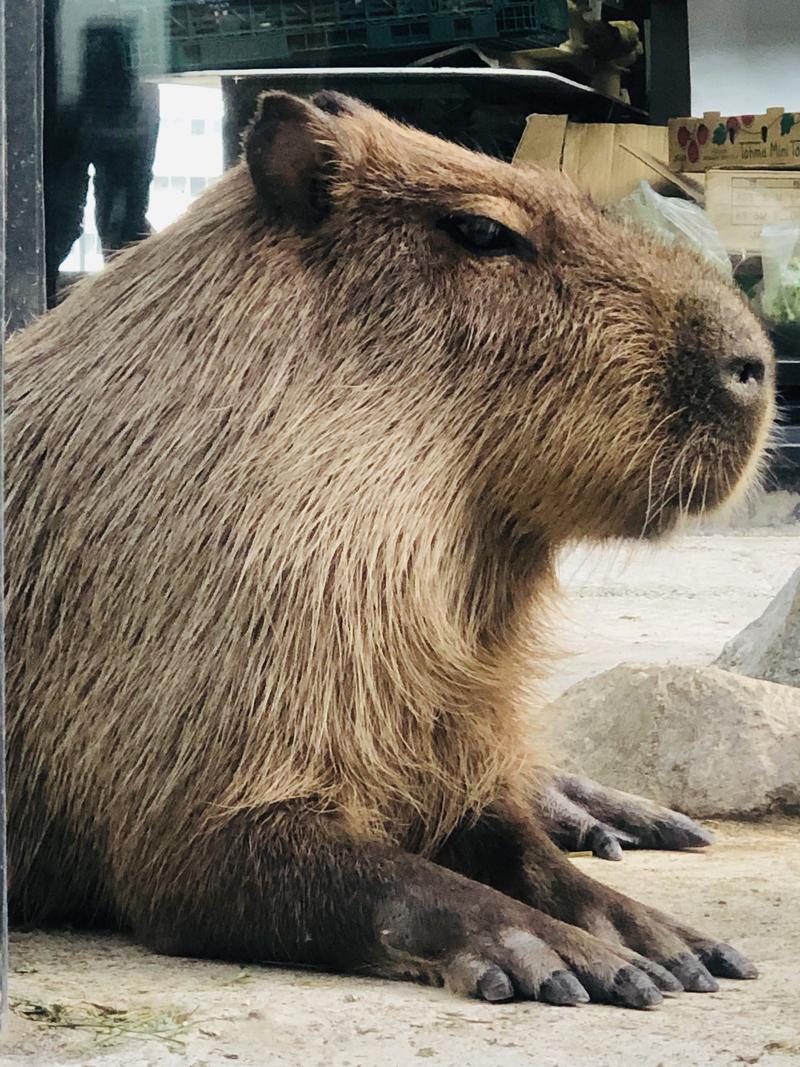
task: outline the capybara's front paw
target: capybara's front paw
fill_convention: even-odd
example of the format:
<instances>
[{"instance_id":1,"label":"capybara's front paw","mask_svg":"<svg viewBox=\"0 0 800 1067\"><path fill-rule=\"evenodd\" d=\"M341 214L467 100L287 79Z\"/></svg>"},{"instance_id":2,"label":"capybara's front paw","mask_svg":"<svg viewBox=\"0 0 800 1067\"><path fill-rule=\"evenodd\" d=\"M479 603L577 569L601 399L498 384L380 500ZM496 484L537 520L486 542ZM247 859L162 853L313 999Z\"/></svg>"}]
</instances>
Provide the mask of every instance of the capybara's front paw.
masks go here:
<instances>
[{"instance_id":1,"label":"capybara's front paw","mask_svg":"<svg viewBox=\"0 0 800 1067\"><path fill-rule=\"evenodd\" d=\"M442 921L423 930L420 923L407 915L386 921L379 933L388 958L386 964L376 968L382 974L411 975L442 984L457 993L497 1003L516 997L561 1005L574 1005L590 1001L610 1003L633 1008L650 1008L662 1002L662 992L679 992L682 986L666 970L623 949L616 948L579 929L510 900L503 908L462 915L454 925L452 913L441 915Z\"/></svg>"},{"instance_id":2,"label":"capybara's front paw","mask_svg":"<svg viewBox=\"0 0 800 1067\"><path fill-rule=\"evenodd\" d=\"M704 936L667 915L622 895L603 888L575 919L580 926L614 943L619 943L635 954L639 966L648 966L641 959L666 970L677 979L684 990L691 992L716 992L719 987L715 978L752 979L757 977L757 968L741 953L729 945Z\"/></svg>"},{"instance_id":3,"label":"capybara's front paw","mask_svg":"<svg viewBox=\"0 0 800 1067\"><path fill-rule=\"evenodd\" d=\"M520 869L499 888L554 919L587 932L626 956L633 965L649 974L665 992L680 989L693 992L712 992L719 989L715 977L746 979L757 978L757 968L739 952L728 945L707 937L669 916L622 894L587 876L556 849L537 823L523 822L515 825L510 821L505 825L509 841L515 841L523 856ZM667 974L670 984L663 984Z\"/></svg>"}]
</instances>

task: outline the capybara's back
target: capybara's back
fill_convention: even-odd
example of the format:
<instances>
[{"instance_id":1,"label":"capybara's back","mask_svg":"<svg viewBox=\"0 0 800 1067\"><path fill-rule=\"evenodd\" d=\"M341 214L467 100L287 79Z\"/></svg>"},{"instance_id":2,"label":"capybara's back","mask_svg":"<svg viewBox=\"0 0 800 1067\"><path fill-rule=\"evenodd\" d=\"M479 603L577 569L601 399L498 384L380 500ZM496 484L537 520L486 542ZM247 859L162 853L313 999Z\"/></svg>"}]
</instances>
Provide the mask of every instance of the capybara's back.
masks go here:
<instances>
[{"instance_id":1,"label":"capybara's back","mask_svg":"<svg viewBox=\"0 0 800 1067\"><path fill-rule=\"evenodd\" d=\"M302 962L426 976L496 1000L515 992L561 1002L587 998L650 1001L669 984L666 956L704 952L688 932L638 920L636 952L653 960L647 973L590 935L610 929L608 890L570 887L575 879L532 817L537 757L530 749L526 684L540 673L554 551L570 537L657 536L683 513L719 503L749 480L769 430L772 362L762 333L737 296L690 252L666 248L609 222L561 176L513 168L399 126L361 105L326 93L313 104L273 93L265 98L246 142L246 156L176 224L125 253L11 343L8 373L7 576L11 908L18 919L114 922L164 951ZM622 972L637 994L619 992Z\"/></svg>"}]
</instances>

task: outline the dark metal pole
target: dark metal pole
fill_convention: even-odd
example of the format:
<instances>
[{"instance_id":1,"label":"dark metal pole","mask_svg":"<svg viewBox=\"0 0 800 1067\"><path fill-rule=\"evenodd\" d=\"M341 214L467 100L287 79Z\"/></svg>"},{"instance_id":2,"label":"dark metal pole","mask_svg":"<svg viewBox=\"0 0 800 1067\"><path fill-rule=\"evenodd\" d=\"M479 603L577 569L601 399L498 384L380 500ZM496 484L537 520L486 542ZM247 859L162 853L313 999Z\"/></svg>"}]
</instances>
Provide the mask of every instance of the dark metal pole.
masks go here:
<instances>
[{"instance_id":1,"label":"dark metal pole","mask_svg":"<svg viewBox=\"0 0 800 1067\"><path fill-rule=\"evenodd\" d=\"M14 136L6 140L5 317L6 329L9 333L27 324L45 309L43 167L42 156L43 0L14 0L5 6L5 111L7 128Z\"/></svg>"},{"instance_id":2,"label":"dark metal pole","mask_svg":"<svg viewBox=\"0 0 800 1067\"><path fill-rule=\"evenodd\" d=\"M4 607L0 603L0 1029L4 1028L8 1009L8 935L6 845L5 762ZM5 247L6 207L5 197L6 171L5 19L5 0L0 0L0 321L5 323ZM0 329L0 588L4 589L4 452L3 448L4 380L4 329Z\"/></svg>"},{"instance_id":3,"label":"dark metal pole","mask_svg":"<svg viewBox=\"0 0 800 1067\"><path fill-rule=\"evenodd\" d=\"M670 117L687 116L691 114L688 21L686 0L653 0L650 13L650 76L649 93L650 105L649 114L651 123L663 126Z\"/></svg>"}]
</instances>

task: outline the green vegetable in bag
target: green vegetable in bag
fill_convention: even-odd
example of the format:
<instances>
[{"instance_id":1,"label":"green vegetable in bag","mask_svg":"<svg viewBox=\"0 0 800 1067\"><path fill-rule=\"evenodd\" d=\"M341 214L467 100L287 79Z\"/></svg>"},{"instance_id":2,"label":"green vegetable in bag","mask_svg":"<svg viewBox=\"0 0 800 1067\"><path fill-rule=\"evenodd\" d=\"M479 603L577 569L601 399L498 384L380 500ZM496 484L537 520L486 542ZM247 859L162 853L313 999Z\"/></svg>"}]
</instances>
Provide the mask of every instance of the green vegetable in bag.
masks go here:
<instances>
[{"instance_id":1,"label":"green vegetable in bag","mask_svg":"<svg viewBox=\"0 0 800 1067\"><path fill-rule=\"evenodd\" d=\"M778 322L795 323L800 321L800 256L796 256L786 264L782 272L781 277L771 309L771 316Z\"/></svg>"},{"instance_id":2,"label":"green vegetable in bag","mask_svg":"<svg viewBox=\"0 0 800 1067\"><path fill-rule=\"evenodd\" d=\"M774 323L800 323L800 226L792 223L765 227L762 231L762 254L764 281L763 286L762 305L765 313Z\"/></svg>"}]
</instances>

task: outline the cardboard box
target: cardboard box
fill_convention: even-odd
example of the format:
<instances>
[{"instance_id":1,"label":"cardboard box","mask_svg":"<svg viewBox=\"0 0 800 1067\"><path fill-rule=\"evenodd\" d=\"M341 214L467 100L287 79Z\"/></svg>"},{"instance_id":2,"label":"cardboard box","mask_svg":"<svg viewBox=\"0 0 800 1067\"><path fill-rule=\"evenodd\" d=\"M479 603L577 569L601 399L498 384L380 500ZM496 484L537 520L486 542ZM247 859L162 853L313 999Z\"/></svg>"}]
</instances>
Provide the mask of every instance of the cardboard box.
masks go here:
<instances>
[{"instance_id":1,"label":"cardboard box","mask_svg":"<svg viewBox=\"0 0 800 1067\"><path fill-rule=\"evenodd\" d=\"M670 172L655 160L650 159L653 169L663 176L671 175L676 186L688 197L704 209L716 227L728 251L732 254L760 254L762 245L761 231L764 226L788 222L800 225L800 171L783 170L719 169L708 170L703 174L690 174Z\"/></svg>"},{"instance_id":2,"label":"cardboard box","mask_svg":"<svg viewBox=\"0 0 800 1067\"><path fill-rule=\"evenodd\" d=\"M800 172L773 170L718 170L708 170L705 176L705 209L718 230L728 250L733 253L758 253L761 249L761 231L763 226L786 222L800 223Z\"/></svg>"},{"instance_id":3,"label":"cardboard box","mask_svg":"<svg viewBox=\"0 0 800 1067\"><path fill-rule=\"evenodd\" d=\"M669 120L669 164L674 171L698 172L718 167L743 168L800 168L800 112L786 112L781 108L772 108L762 115L722 116L717 112L707 112L700 118L677 118Z\"/></svg>"},{"instance_id":4,"label":"cardboard box","mask_svg":"<svg viewBox=\"0 0 800 1067\"><path fill-rule=\"evenodd\" d=\"M705 208L730 253L760 253L762 226L783 222L800 222L800 169L708 169L700 173L681 174L671 170L666 127L619 124L582 124L569 122L567 116L530 115L513 162L532 162L568 173L583 191L590 193L600 204L617 201L633 190L643 179L659 191L675 196L676 187ZM795 134L800 139L800 126Z\"/></svg>"},{"instance_id":5,"label":"cardboard box","mask_svg":"<svg viewBox=\"0 0 800 1067\"><path fill-rule=\"evenodd\" d=\"M548 168L560 169L571 177L582 191L591 194L596 201L603 204L617 201L635 189L641 180L647 180L658 189L660 180L648 163L627 151L626 147L656 158L666 166L668 158L668 136L666 127L631 124L587 124L570 122L566 115L534 115L528 117L524 131L514 156L514 163L532 162Z\"/></svg>"}]
</instances>

